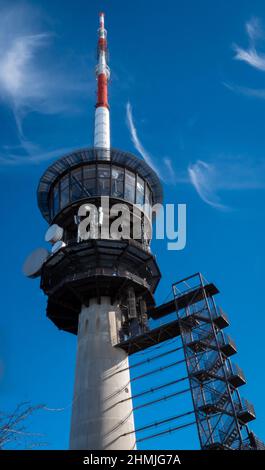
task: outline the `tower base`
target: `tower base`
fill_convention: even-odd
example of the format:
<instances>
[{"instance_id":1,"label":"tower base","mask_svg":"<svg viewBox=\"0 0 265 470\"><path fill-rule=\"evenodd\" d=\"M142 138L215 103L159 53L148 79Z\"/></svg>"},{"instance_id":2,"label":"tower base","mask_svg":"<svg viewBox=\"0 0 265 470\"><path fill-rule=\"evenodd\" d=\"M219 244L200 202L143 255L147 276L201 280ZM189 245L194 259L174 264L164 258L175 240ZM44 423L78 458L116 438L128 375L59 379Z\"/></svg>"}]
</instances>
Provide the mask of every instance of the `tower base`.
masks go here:
<instances>
[{"instance_id":1,"label":"tower base","mask_svg":"<svg viewBox=\"0 0 265 470\"><path fill-rule=\"evenodd\" d=\"M74 395L72 409L71 431L70 438L70 450L131 450L135 448L134 420L131 396L130 377L127 352L113 346L118 343L117 333L121 320L121 313L119 307L111 304L109 297L101 297L101 304L97 303L96 299L91 299L89 307L83 306L79 317L78 336L78 343Z\"/></svg>"}]
</instances>

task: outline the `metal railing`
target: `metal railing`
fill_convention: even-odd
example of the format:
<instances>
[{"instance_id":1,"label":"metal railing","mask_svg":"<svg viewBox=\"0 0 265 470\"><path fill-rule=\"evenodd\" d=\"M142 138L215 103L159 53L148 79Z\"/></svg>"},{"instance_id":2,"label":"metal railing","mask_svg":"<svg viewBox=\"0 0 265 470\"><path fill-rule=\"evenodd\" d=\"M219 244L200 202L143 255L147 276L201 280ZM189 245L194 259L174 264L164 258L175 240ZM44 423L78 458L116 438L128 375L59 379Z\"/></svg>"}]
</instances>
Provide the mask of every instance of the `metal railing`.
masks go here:
<instances>
[{"instance_id":1,"label":"metal railing","mask_svg":"<svg viewBox=\"0 0 265 470\"><path fill-rule=\"evenodd\" d=\"M226 362L227 374L228 372L228 377L234 376L238 376L244 380L245 382L246 380L246 378L244 373L242 369L236 364L229 361L230 362Z\"/></svg>"},{"instance_id":2,"label":"metal railing","mask_svg":"<svg viewBox=\"0 0 265 470\"><path fill-rule=\"evenodd\" d=\"M229 345L236 349L236 345L234 340L227 334L221 332L221 333L218 337L218 342L221 347L224 346Z\"/></svg>"}]
</instances>

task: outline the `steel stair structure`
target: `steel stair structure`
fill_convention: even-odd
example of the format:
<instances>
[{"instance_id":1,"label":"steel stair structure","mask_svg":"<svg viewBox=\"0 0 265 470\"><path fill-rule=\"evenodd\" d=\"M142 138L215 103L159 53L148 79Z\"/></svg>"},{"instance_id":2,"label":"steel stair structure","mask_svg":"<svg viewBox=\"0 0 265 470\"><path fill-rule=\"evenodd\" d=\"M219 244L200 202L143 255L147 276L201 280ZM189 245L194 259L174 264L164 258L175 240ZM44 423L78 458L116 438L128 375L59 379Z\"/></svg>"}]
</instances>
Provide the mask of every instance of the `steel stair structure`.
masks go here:
<instances>
[{"instance_id":1,"label":"steel stair structure","mask_svg":"<svg viewBox=\"0 0 265 470\"><path fill-rule=\"evenodd\" d=\"M201 449L246 450L265 449L265 444L249 430L248 423L255 419L255 411L251 403L241 397L238 389L246 383L245 375L240 367L231 361L231 357L235 355L237 351L235 343L229 335L225 334L223 330L229 326L229 321L225 313L215 302L215 295L220 292L215 285L205 280L200 272L172 284L173 298L161 305L150 307L147 311L148 323L146 318L144 325L139 325L139 331L130 329L125 321L118 333L120 340L115 346L123 349L130 355L162 343L179 336L181 339L191 395ZM169 321L164 322L150 329L149 319L158 320L168 316L172 314Z\"/></svg>"},{"instance_id":2,"label":"steel stair structure","mask_svg":"<svg viewBox=\"0 0 265 470\"><path fill-rule=\"evenodd\" d=\"M241 398L239 393L238 388L246 383L243 371L236 365L231 362L230 357L238 352L233 339L222 331L229 325L227 317L221 308L216 306L214 296L205 289L207 283L201 274L196 274L172 285L175 304L189 380L201 449L242 449L251 448L251 443L249 437L250 433L247 423L255 419L255 412L253 406L247 401ZM189 302L183 305L183 296L189 297Z\"/></svg>"}]
</instances>

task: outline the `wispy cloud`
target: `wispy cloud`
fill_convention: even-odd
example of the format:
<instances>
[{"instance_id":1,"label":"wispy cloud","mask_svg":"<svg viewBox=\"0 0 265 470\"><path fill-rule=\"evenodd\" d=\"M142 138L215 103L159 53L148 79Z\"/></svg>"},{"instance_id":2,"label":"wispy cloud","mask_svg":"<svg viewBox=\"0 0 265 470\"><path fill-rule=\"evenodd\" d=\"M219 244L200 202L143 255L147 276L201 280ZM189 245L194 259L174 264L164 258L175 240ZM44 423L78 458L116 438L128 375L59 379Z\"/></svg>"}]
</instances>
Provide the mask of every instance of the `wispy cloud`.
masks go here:
<instances>
[{"instance_id":1,"label":"wispy cloud","mask_svg":"<svg viewBox=\"0 0 265 470\"><path fill-rule=\"evenodd\" d=\"M246 31L249 38L250 42L255 43L257 40L265 38L264 37L264 33L263 29L262 22L259 17L252 17L246 24Z\"/></svg>"},{"instance_id":2,"label":"wispy cloud","mask_svg":"<svg viewBox=\"0 0 265 470\"><path fill-rule=\"evenodd\" d=\"M250 97L252 97L260 99L265 99L265 89L254 88L238 86L231 83L226 82L222 82L225 87L231 91L235 92L235 93Z\"/></svg>"},{"instance_id":3,"label":"wispy cloud","mask_svg":"<svg viewBox=\"0 0 265 470\"><path fill-rule=\"evenodd\" d=\"M34 65L34 60L37 54L38 50L46 46L50 38L48 34L43 34L45 33L18 37L14 37L7 48L4 40L0 45L1 49L6 51L2 52L0 60L0 90L2 99L9 103L13 111L18 130L21 137L23 136L22 124L23 118L29 111L35 108L42 112L46 111L47 103L44 102L47 95L47 90L44 85L42 73Z\"/></svg>"},{"instance_id":4,"label":"wispy cloud","mask_svg":"<svg viewBox=\"0 0 265 470\"><path fill-rule=\"evenodd\" d=\"M264 43L265 35L262 23L260 19L256 17L252 17L246 24L245 27L249 43L248 47L244 49L236 44L233 47L235 52L234 59L240 61L244 62L253 68L263 72L265 72L265 53L257 51L257 47L258 41L261 45ZM265 99L265 89L255 88L250 87L246 86L240 86L227 82L223 82L223 85L228 89L233 92L249 97L261 99Z\"/></svg>"},{"instance_id":5,"label":"wispy cloud","mask_svg":"<svg viewBox=\"0 0 265 470\"><path fill-rule=\"evenodd\" d=\"M250 21L246 23L246 31L248 36L249 42L249 48L245 49L237 45L234 45L235 54L234 59L245 62L249 65L261 71L265 71L265 54L258 52L256 48L256 44L257 40L264 38L264 34L261 21L255 17L250 20Z\"/></svg>"},{"instance_id":6,"label":"wispy cloud","mask_svg":"<svg viewBox=\"0 0 265 470\"><path fill-rule=\"evenodd\" d=\"M8 48L1 56L0 80L2 89L4 90L15 100L38 98L43 97L42 82L42 76L36 69L35 71L32 63L39 49L47 45L50 38L50 35L46 33L30 35L16 37L12 39Z\"/></svg>"},{"instance_id":7,"label":"wispy cloud","mask_svg":"<svg viewBox=\"0 0 265 470\"><path fill-rule=\"evenodd\" d=\"M169 182L175 183L177 180L176 174L174 169L172 163L171 159L170 159L166 157L163 160L166 168L167 170L168 178Z\"/></svg>"},{"instance_id":8,"label":"wispy cloud","mask_svg":"<svg viewBox=\"0 0 265 470\"><path fill-rule=\"evenodd\" d=\"M265 189L265 161L259 160L255 160L244 157L227 157L219 156L213 160L208 162L200 160L190 164L186 169L176 172L172 163L172 159L165 156L157 169L154 164L151 156L140 142L133 118L131 105L127 102L126 111L126 117L131 136L132 141L135 147L151 167L156 171L159 176L166 183L175 185L176 183L191 184L195 189L200 197L205 203L218 210L227 211L231 210L230 206L222 202L222 197L225 192L232 191Z\"/></svg>"},{"instance_id":9,"label":"wispy cloud","mask_svg":"<svg viewBox=\"0 0 265 470\"><path fill-rule=\"evenodd\" d=\"M83 68L80 64L73 64L73 60L78 62L78 59L61 60L54 54L52 49L53 43L57 38L55 34L43 27L42 14L38 9L25 4L0 9L0 101L12 110L17 128L18 152L14 155L15 147L10 146L10 153L2 147L0 162L9 164L9 159L18 163L29 156L29 162L33 161L35 156L43 154L48 156L50 152L44 152L29 139L24 133L24 122L29 113L42 114L54 114L74 112L78 109L77 101L81 95L86 96L91 93L91 84L87 79L86 73L82 75L79 71Z\"/></svg>"},{"instance_id":10,"label":"wispy cloud","mask_svg":"<svg viewBox=\"0 0 265 470\"><path fill-rule=\"evenodd\" d=\"M8 151L6 155L5 153L0 154L0 165L11 166L32 165L40 163L46 161L52 160L57 158L63 154L69 153L72 149L67 147L65 148L60 147L60 148L55 150L44 152L40 147L34 147L34 150L25 157L21 156L19 152L15 153L12 151Z\"/></svg>"},{"instance_id":11,"label":"wispy cloud","mask_svg":"<svg viewBox=\"0 0 265 470\"><path fill-rule=\"evenodd\" d=\"M251 66L262 71L265 71L265 54L258 53L255 48L251 48L247 50L245 50L238 46L235 46L235 51L236 53L234 59L243 61L247 63Z\"/></svg>"},{"instance_id":12,"label":"wispy cloud","mask_svg":"<svg viewBox=\"0 0 265 470\"><path fill-rule=\"evenodd\" d=\"M216 177L216 170L214 166L200 160L195 163L188 166L188 170L190 181L203 201L208 204L218 209L222 209L223 210L228 209L220 201L219 197L216 193L215 183Z\"/></svg>"},{"instance_id":13,"label":"wispy cloud","mask_svg":"<svg viewBox=\"0 0 265 470\"><path fill-rule=\"evenodd\" d=\"M227 210L230 208L223 204L219 195L225 191L240 190L252 190L265 189L265 162L261 161L256 161L239 157L232 159L219 158L214 162L207 162L199 160L194 163L189 165L188 170L190 181L203 201L212 206L218 209Z\"/></svg>"},{"instance_id":14,"label":"wispy cloud","mask_svg":"<svg viewBox=\"0 0 265 470\"><path fill-rule=\"evenodd\" d=\"M183 172L177 176L175 170L174 170L172 161L169 157L165 157L162 159L163 165L159 165L154 161L154 157L146 150L139 138L137 130L134 121L132 111L132 107L129 101L126 105L126 121L128 128L130 132L131 139L136 149L147 163L159 176L165 183L170 184L174 184L178 182L186 182L187 178L183 176Z\"/></svg>"},{"instance_id":15,"label":"wispy cloud","mask_svg":"<svg viewBox=\"0 0 265 470\"><path fill-rule=\"evenodd\" d=\"M150 153L145 149L140 140L134 123L132 112L132 107L130 103L131 102L127 102L126 107L126 119L129 130L130 131L131 139L136 149L148 164L154 171L158 173L158 169L157 169L152 157Z\"/></svg>"}]
</instances>

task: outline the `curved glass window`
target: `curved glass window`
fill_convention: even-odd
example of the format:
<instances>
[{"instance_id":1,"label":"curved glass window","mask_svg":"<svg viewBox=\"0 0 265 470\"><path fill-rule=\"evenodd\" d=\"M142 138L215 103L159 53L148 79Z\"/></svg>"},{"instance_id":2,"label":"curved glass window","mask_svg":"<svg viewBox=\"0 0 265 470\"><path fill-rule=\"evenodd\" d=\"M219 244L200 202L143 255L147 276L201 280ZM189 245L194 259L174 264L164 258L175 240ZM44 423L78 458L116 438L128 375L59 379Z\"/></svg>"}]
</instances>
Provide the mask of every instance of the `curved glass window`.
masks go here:
<instances>
[{"instance_id":1,"label":"curved glass window","mask_svg":"<svg viewBox=\"0 0 265 470\"><path fill-rule=\"evenodd\" d=\"M51 219L62 209L72 202L91 197L103 195L104 196L110 196L123 199L133 204L135 203L141 205L148 217L150 217L152 202L152 193L147 183L138 175L131 171L117 165L113 165L110 163L96 163L87 164L71 170L55 183L51 190L50 197L50 213Z\"/></svg>"},{"instance_id":2,"label":"curved glass window","mask_svg":"<svg viewBox=\"0 0 265 470\"><path fill-rule=\"evenodd\" d=\"M53 191L50 191L49 198L49 205L50 219L53 219L54 215L53 202Z\"/></svg>"},{"instance_id":3,"label":"curved glass window","mask_svg":"<svg viewBox=\"0 0 265 470\"><path fill-rule=\"evenodd\" d=\"M69 179L69 174L68 174L61 179L60 184L61 198L60 207L62 208L66 206L69 202L70 198Z\"/></svg>"},{"instance_id":4,"label":"curved glass window","mask_svg":"<svg viewBox=\"0 0 265 470\"><path fill-rule=\"evenodd\" d=\"M145 190L145 204L147 212L148 217L150 218L151 214L151 192L147 184L146 183Z\"/></svg>"},{"instance_id":5,"label":"curved glass window","mask_svg":"<svg viewBox=\"0 0 265 470\"><path fill-rule=\"evenodd\" d=\"M136 196L136 203L142 205L144 204L144 180L138 176L137 175L137 179Z\"/></svg>"},{"instance_id":6,"label":"curved glass window","mask_svg":"<svg viewBox=\"0 0 265 470\"><path fill-rule=\"evenodd\" d=\"M109 195L110 193L110 166L108 165L100 165L102 164L98 165L98 174L97 172L98 180L98 188L97 193L101 195Z\"/></svg>"},{"instance_id":7,"label":"curved glass window","mask_svg":"<svg viewBox=\"0 0 265 470\"><path fill-rule=\"evenodd\" d=\"M112 196L120 198L124 198L124 169L116 166L112 166L111 181L111 192Z\"/></svg>"},{"instance_id":8,"label":"curved glass window","mask_svg":"<svg viewBox=\"0 0 265 470\"><path fill-rule=\"evenodd\" d=\"M54 186L53 195L53 211L55 215L59 210L59 183L58 183Z\"/></svg>"},{"instance_id":9,"label":"curved glass window","mask_svg":"<svg viewBox=\"0 0 265 470\"><path fill-rule=\"evenodd\" d=\"M90 197L96 195L96 166L94 165L90 165L88 166L84 166L83 169L83 181L84 197Z\"/></svg>"},{"instance_id":10,"label":"curved glass window","mask_svg":"<svg viewBox=\"0 0 265 470\"><path fill-rule=\"evenodd\" d=\"M126 170L125 173L125 182L124 195L124 199L129 201L131 202L135 202L135 181L136 175L132 172L128 170Z\"/></svg>"},{"instance_id":11,"label":"curved glass window","mask_svg":"<svg viewBox=\"0 0 265 470\"><path fill-rule=\"evenodd\" d=\"M83 191L82 180L82 168L78 168L78 169L72 171L71 174L71 201L74 201L79 199L82 198Z\"/></svg>"}]
</instances>

